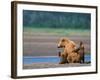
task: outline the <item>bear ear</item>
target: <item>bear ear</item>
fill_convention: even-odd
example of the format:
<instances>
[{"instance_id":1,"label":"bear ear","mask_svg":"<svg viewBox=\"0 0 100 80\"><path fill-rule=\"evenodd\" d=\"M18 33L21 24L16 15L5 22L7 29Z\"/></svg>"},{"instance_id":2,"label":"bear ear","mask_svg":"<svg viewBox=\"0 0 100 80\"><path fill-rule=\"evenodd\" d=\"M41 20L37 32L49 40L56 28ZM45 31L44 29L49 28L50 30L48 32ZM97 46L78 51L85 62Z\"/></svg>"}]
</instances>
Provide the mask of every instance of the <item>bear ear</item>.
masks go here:
<instances>
[{"instance_id":1,"label":"bear ear","mask_svg":"<svg viewBox=\"0 0 100 80\"><path fill-rule=\"evenodd\" d=\"M84 44L82 43L84 42L80 41L80 46Z\"/></svg>"},{"instance_id":2,"label":"bear ear","mask_svg":"<svg viewBox=\"0 0 100 80\"><path fill-rule=\"evenodd\" d=\"M62 38L62 42L66 42L65 41L69 42L69 39L65 38Z\"/></svg>"},{"instance_id":3,"label":"bear ear","mask_svg":"<svg viewBox=\"0 0 100 80\"><path fill-rule=\"evenodd\" d=\"M83 48L84 48L83 42L81 41L80 43L80 47Z\"/></svg>"},{"instance_id":4,"label":"bear ear","mask_svg":"<svg viewBox=\"0 0 100 80\"><path fill-rule=\"evenodd\" d=\"M65 42L65 39L62 39L62 42Z\"/></svg>"}]
</instances>

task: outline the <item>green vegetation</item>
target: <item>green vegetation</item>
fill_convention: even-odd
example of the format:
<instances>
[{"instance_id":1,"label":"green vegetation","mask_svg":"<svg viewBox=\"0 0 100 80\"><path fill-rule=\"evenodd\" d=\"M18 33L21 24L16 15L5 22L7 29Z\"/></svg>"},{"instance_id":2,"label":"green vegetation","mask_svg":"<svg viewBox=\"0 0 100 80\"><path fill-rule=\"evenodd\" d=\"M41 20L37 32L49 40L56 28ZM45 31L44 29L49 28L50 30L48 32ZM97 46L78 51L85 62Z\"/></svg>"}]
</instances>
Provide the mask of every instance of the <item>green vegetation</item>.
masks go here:
<instances>
[{"instance_id":1,"label":"green vegetation","mask_svg":"<svg viewBox=\"0 0 100 80\"><path fill-rule=\"evenodd\" d=\"M57 29L55 28L42 28L28 27L24 27L24 32L30 32L38 34L42 34L53 35L66 36L71 36L75 35L79 36L77 35L85 36L89 36L90 34L90 30L86 29L82 30L83 29L66 29L60 28L62 29L58 28Z\"/></svg>"},{"instance_id":2,"label":"green vegetation","mask_svg":"<svg viewBox=\"0 0 100 80\"><path fill-rule=\"evenodd\" d=\"M72 29L90 29L91 23L90 25L91 21L91 15L88 13L76 13L72 12L74 13L70 12L59 12L45 11L41 11L27 10L23 10L23 26L25 27L29 27L44 28L57 28Z\"/></svg>"}]
</instances>

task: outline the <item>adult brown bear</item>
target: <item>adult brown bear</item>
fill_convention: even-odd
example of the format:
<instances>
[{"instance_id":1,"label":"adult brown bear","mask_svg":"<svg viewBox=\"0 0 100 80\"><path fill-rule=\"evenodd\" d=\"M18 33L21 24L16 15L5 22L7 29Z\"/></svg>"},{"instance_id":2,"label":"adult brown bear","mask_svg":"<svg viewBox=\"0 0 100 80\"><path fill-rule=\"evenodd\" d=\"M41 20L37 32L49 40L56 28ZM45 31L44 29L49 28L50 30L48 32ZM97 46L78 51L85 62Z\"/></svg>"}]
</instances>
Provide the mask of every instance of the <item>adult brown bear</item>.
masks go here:
<instances>
[{"instance_id":1,"label":"adult brown bear","mask_svg":"<svg viewBox=\"0 0 100 80\"><path fill-rule=\"evenodd\" d=\"M70 63L74 63L79 62L77 63L81 62L82 59L83 61L83 54L81 57L80 51L82 53L83 48L83 44L81 43L80 42L80 46L77 50L76 45L73 41L72 41L67 38L61 38L58 44L58 48L63 48L63 52L61 52L63 53L59 52L59 56L61 59L60 64Z\"/></svg>"}]
</instances>

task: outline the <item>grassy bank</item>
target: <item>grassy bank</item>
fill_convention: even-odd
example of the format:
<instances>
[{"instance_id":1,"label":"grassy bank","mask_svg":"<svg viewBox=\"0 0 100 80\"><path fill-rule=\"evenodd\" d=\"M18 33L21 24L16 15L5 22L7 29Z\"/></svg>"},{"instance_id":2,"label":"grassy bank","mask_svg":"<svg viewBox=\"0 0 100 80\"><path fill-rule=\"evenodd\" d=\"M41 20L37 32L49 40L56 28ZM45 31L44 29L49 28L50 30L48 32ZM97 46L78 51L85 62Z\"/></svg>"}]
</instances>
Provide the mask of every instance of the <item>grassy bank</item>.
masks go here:
<instances>
[{"instance_id":1,"label":"grassy bank","mask_svg":"<svg viewBox=\"0 0 100 80\"><path fill-rule=\"evenodd\" d=\"M60 35L58 36L62 35L66 36L64 35L68 36L71 36L75 35L80 36L89 36L90 34L90 30L86 29L82 30L83 29L71 29L57 28L36 28L28 27L24 27L24 32L28 32L37 33L38 35L38 33L50 35Z\"/></svg>"}]
</instances>

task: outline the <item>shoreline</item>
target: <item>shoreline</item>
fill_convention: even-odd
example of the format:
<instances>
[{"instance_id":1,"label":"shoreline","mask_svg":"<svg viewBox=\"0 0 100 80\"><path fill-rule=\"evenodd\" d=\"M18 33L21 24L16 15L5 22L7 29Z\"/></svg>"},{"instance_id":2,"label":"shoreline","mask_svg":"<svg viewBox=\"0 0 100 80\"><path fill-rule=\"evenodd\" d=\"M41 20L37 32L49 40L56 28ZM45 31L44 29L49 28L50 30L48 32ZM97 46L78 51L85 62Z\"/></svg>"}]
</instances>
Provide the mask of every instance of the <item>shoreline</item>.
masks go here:
<instances>
[{"instance_id":1,"label":"shoreline","mask_svg":"<svg viewBox=\"0 0 100 80\"><path fill-rule=\"evenodd\" d=\"M23 65L23 69L37 69L50 68L55 68L68 67L80 67L87 66L91 66L91 63L82 63L84 64L76 63L72 63L66 64L52 63L34 63L30 64L25 64Z\"/></svg>"}]
</instances>

